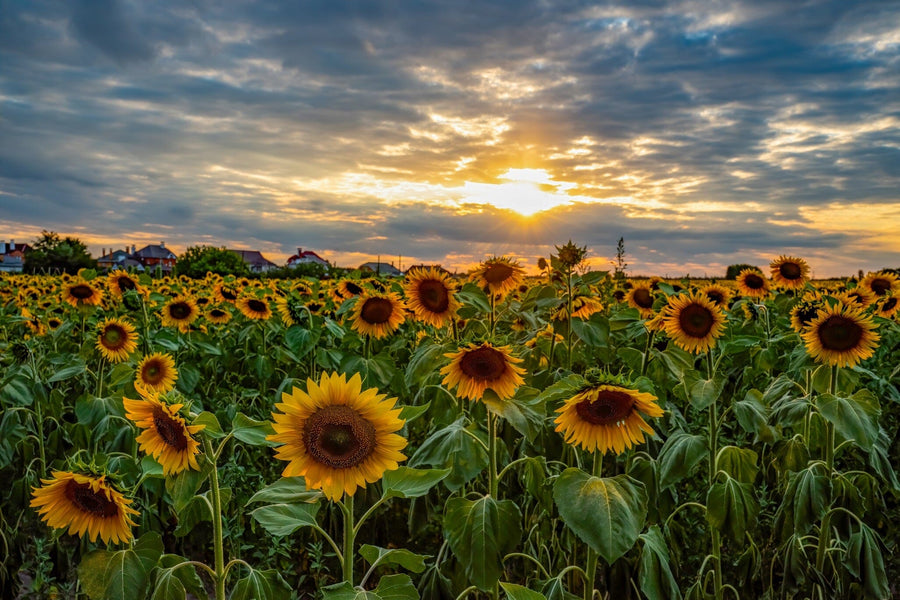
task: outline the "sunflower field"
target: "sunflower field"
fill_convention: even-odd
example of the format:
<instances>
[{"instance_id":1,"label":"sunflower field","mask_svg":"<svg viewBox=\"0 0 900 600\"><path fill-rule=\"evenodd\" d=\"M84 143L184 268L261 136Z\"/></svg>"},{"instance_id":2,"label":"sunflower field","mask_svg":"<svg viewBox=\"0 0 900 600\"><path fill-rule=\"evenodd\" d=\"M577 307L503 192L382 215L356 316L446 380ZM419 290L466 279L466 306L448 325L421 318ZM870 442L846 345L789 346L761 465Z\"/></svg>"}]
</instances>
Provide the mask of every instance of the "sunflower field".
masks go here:
<instances>
[{"instance_id":1,"label":"sunflower field","mask_svg":"<svg viewBox=\"0 0 900 600\"><path fill-rule=\"evenodd\" d=\"M898 443L900 423L900 279L888 270L855 280L811 281L805 260L781 255L763 270L746 269L733 281L635 279L583 268L586 249L569 242L541 263L538 277L507 256L488 259L463 278L434 267L417 269L396 280L353 274L342 280L147 277L127 273L0 277L0 482L0 598L281 600L578 599L892 598L900 594Z\"/></svg>"}]
</instances>

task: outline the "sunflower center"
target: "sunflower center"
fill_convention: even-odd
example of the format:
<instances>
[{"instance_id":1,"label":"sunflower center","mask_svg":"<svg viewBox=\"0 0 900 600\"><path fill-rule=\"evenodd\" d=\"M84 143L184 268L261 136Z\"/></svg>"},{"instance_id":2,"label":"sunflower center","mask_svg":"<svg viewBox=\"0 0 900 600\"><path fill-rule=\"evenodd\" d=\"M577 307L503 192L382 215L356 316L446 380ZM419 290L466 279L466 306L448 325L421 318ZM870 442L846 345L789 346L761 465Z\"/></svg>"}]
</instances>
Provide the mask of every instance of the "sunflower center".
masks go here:
<instances>
[{"instance_id":1,"label":"sunflower center","mask_svg":"<svg viewBox=\"0 0 900 600\"><path fill-rule=\"evenodd\" d=\"M231 301L236 300L237 297L237 293L227 287L223 287L220 291L221 296L226 300Z\"/></svg>"},{"instance_id":2,"label":"sunflower center","mask_svg":"<svg viewBox=\"0 0 900 600\"><path fill-rule=\"evenodd\" d=\"M345 288L348 293L352 295L358 295L363 291L361 287L351 282L345 282Z\"/></svg>"},{"instance_id":3,"label":"sunflower center","mask_svg":"<svg viewBox=\"0 0 900 600\"><path fill-rule=\"evenodd\" d=\"M755 274L751 273L746 275L744 279L744 283L748 288L753 290L762 289L765 285L765 281L762 276Z\"/></svg>"},{"instance_id":4,"label":"sunflower center","mask_svg":"<svg viewBox=\"0 0 900 600\"><path fill-rule=\"evenodd\" d=\"M714 316L708 308L698 304L690 304L681 310L678 317L680 329L689 336L697 338L707 337L715 322Z\"/></svg>"},{"instance_id":5,"label":"sunflower center","mask_svg":"<svg viewBox=\"0 0 900 600\"><path fill-rule=\"evenodd\" d=\"M809 324L818 314L818 307L815 305L811 305L809 306L802 306L798 309L797 313L797 317L800 323L805 326Z\"/></svg>"},{"instance_id":6,"label":"sunflower center","mask_svg":"<svg viewBox=\"0 0 900 600\"><path fill-rule=\"evenodd\" d=\"M155 428L158 434L167 445L179 451L186 449L188 441L185 435L183 425L178 421L174 419L161 407L154 407L153 420Z\"/></svg>"},{"instance_id":7,"label":"sunflower center","mask_svg":"<svg viewBox=\"0 0 900 600\"><path fill-rule=\"evenodd\" d=\"M780 275L787 280L796 280L802 278L802 269L797 263L791 262L786 262L778 266Z\"/></svg>"},{"instance_id":8,"label":"sunflower center","mask_svg":"<svg viewBox=\"0 0 900 600\"><path fill-rule=\"evenodd\" d=\"M65 490L65 494L66 498L84 512L88 512L94 515L105 518L113 517L118 514L118 508L115 502L108 499L102 491L94 491L89 483L79 483L71 479L66 485Z\"/></svg>"},{"instance_id":9,"label":"sunflower center","mask_svg":"<svg viewBox=\"0 0 900 600\"><path fill-rule=\"evenodd\" d=\"M115 349L123 345L127 340L127 334L121 326L115 325L109 325L104 331L102 337L102 342L105 347L111 349Z\"/></svg>"},{"instance_id":10,"label":"sunflower center","mask_svg":"<svg viewBox=\"0 0 900 600\"><path fill-rule=\"evenodd\" d=\"M220 318L224 317L226 313L223 310L219 309L212 309L209 314L214 318Z\"/></svg>"},{"instance_id":11,"label":"sunflower center","mask_svg":"<svg viewBox=\"0 0 900 600\"><path fill-rule=\"evenodd\" d=\"M442 313L448 309L450 299L447 288L441 281L435 280L426 280L419 283L418 290L421 304L431 312Z\"/></svg>"},{"instance_id":12,"label":"sunflower center","mask_svg":"<svg viewBox=\"0 0 900 600\"><path fill-rule=\"evenodd\" d=\"M707 291L706 294L707 297L718 306L724 305L724 295L717 291Z\"/></svg>"},{"instance_id":13,"label":"sunflower center","mask_svg":"<svg viewBox=\"0 0 900 600\"><path fill-rule=\"evenodd\" d=\"M483 276L485 280L490 284L498 284L502 283L511 277L515 270L509 265L501 263L489 265Z\"/></svg>"},{"instance_id":14,"label":"sunflower center","mask_svg":"<svg viewBox=\"0 0 900 600\"><path fill-rule=\"evenodd\" d=\"M162 370L158 364L154 362L148 362L143 368L141 372L142 380L146 383L153 385L158 384L163 378Z\"/></svg>"},{"instance_id":15,"label":"sunflower center","mask_svg":"<svg viewBox=\"0 0 900 600\"><path fill-rule=\"evenodd\" d=\"M332 468L350 468L361 464L374 450L376 439L376 432L374 426L354 409L346 405L329 405L318 410L307 419L303 428L302 439L307 452L318 462Z\"/></svg>"},{"instance_id":16,"label":"sunflower center","mask_svg":"<svg viewBox=\"0 0 900 600\"><path fill-rule=\"evenodd\" d=\"M250 310L257 313L263 313L267 312L267 305L263 302L256 299L252 299L248 301L247 305Z\"/></svg>"},{"instance_id":17,"label":"sunflower center","mask_svg":"<svg viewBox=\"0 0 900 600\"><path fill-rule=\"evenodd\" d=\"M652 308L653 302L652 296L648 290L644 288L634 290L633 298L635 303L640 307L646 309Z\"/></svg>"},{"instance_id":18,"label":"sunflower center","mask_svg":"<svg viewBox=\"0 0 900 600\"><path fill-rule=\"evenodd\" d=\"M473 379L487 381L493 381L501 378L506 371L507 365L505 355L501 352L495 349L487 347L482 347L466 352L459 362L460 369L468 378Z\"/></svg>"},{"instance_id":19,"label":"sunflower center","mask_svg":"<svg viewBox=\"0 0 900 600\"><path fill-rule=\"evenodd\" d=\"M613 390L600 390L593 402L589 397L575 405L576 411L581 419L593 425L610 425L622 422L633 412L634 400L631 395L623 391Z\"/></svg>"},{"instance_id":20,"label":"sunflower center","mask_svg":"<svg viewBox=\"0 0 900 600\"><path fill-rule=\"evenodd\" d=\"M70 288L69 293L75 298L80 300L84 300L90 298L94 295L94 290L89 285L85 284L78 284Z\"/></svg>"},{"instance_id":21,"label":"sunflower center","mask_svg":"<svg viewBox=\"0 0 900 600\"><path fill-rule=\"evenodd\" d=\"M119 277L117 280L117 285L121 291L126 291L136 289L135 283L128 277Z\"/></svg>"},{"instance_id":22,"label":"sunflower center","mask_svg":"<svg viewBox=\"0 0 900 600\"><path fill-rule=\"evenodd\" d=\"M881 310L885 312L890 311L896 307L898 301L897 297L890 297L882 304L882 308Z\"/></svg>"},{"instance_id":23,"label":"sunflower center","mask_svg":"<svg viewBox=\"0 0 900 600\"><path fill-rule=\"evenodd\" d=\"M833 315L823 322L818 329L818 334L822 347L827 350L840 351L844 351L852 349L858 346L862 339L864 334L864 329L855 320L839 315Z\"/></svg>"},{"instance_id":24,"label":"sunflower center","mask_svg":"<svg viewBox=\"0 0 900 600\"><path fill-rule=\"evenodd\" d=\"M887 291L891 289L891 283L889 280L882 278L876 278L871 281L870 287L875 294L879 296L885 295Z\"/></svg>"},{"instance_id":25,"label":"sunflower center","mask_svg":"<svg viewBox=\"0 0 900 600\"><path fill-rule=\"evenodd\" d=\"M185 302L178 302L172 304L169 309L169 312L172 318L178 320L183 320L188 318L191 314L192 310L190 305Z\"/></svg>"},{"instance_id":26,"label":"sunflower center","mask_svg":"<svg viewBox=\"0 0 900 600\"><path fill-rule=\"evenodd\" d=\"M364 303L361 312L361 318L366 322L370 324L382 324L388 322L393 312L393 305L391 301L385 298L380 298L376 297L367 299Z\"/></svg>"}]
</instances>

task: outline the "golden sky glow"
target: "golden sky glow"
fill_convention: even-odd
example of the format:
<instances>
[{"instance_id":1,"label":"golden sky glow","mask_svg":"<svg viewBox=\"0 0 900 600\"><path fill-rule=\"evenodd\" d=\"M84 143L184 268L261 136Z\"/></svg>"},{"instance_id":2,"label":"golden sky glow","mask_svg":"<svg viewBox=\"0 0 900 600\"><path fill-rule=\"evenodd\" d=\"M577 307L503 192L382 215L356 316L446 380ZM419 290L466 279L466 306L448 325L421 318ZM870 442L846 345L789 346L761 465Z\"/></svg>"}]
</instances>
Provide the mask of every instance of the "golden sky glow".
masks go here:
<instances>
[{"instance_id":1,"label":"golden sky glow","mask_svg":"<svg viewBox=\"0 0 900 600\"><path fill-rule=\"evenodd\" d=\"M511 210L523 216L531 216L571 202L572 198L565 191L577 186L570 182L555 182L545 169L511 168L497 178L503 183L483 183L467 181L462 186L463 197L459 202L489 205L497 208Z\"/></svg>"}]
</instances>

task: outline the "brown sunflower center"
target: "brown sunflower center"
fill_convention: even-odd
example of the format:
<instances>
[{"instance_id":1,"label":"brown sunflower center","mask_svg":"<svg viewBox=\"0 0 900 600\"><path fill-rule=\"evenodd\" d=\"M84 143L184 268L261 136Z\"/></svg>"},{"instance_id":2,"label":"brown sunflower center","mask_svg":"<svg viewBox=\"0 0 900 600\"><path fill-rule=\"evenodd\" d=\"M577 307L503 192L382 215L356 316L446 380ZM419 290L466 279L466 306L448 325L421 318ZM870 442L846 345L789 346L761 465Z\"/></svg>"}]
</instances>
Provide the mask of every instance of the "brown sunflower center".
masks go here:
<instances>
[{"instance_id":1,"label":"brown sunflower center","mask_svg":"<svg viewBox=\"0 0 900 600\"><path fill-rule=\"evenodd\" d=\"M498 284L502 283L511 277L515 270L509 265L502 263L496 263L488 266L483 276L485 280L490 284Z\"/></svg>"},{"instance_id":2,"label":"brown sunflower center","mask_svg":"<svg viewBox=\"0 0 900 600\"><path fill-rule=\"evenodd\" d=\"M71 287L69 293L75 298L79 300L83 300L91 298L94 294L94 291L92 287L86 284L78 284Z\"/></svg>"},{"instance_id":3,"label":"brown sunflower center","mask_svg":"<svg viewBox=\"0 0 900 600\"><path fill-rule=\"evenodd\" d=\"M220 290L220 294L224 299L228 301L232 301L237 299L237 293L231 289L227 287L222 287Z\"/></svg>"},{"instance_id":4,"label":"brown sunflower center","mask_svg":"<svg viewBox=\"0 0 900 600\"><path fill-rule=\"evenodd\" d=\"M888 279L882 278L876 278L871 281L870 286L871 290L877 295L880 296L885 295L887 291L891 289L891 283Z\"/></svg>"},{"instance_id":5,"label":"brown sunflower center","mask_svg":"<svg viewBox=\"0 0 900 600\"><path fill-rule=\"evenodd\" d=\"M506 371L507 367L507 362L504 353L489 347L481 347L476 349L466 352L461 359L459 365L460 369L468 378L477 380L488 381L493 381L502 377Z\"/></svg>"},{"instance_id":6,"label":"brown sunflower center","mask_svg":"<svg viewBox=\"0 0 900 600\"><path fill-rule=\"evenodd\" d=\"M708 308L698 304L689 304L680 311L678 318L680 330L690 337L701 338L706 337L712 329L715 322L714 316Z\"/></svg>"},{"instance_id":7,"label":"brown sunflower center","mask_svg":"<svg viewBox=\"0 0 900 600\"><path fill-rule=\"evenodd\" d=\"M248 308L253 312L262 314L267 312L267 305L262 301L256 299L252 299L247 302Z\"/></svg>"},{"instance_id":8,"label":"brown sunflower center","mask_svg":"<svg viewBox=\"0 0 900 600\"><path fill-rule=\"evenodd\" d=\"M753 290L763 289L765 285L765 281L763 277L754 273L750 273L745 276L744 281L745 286Z\"/></svg>"},{"instance_id":9,"label":"brown sunflower center","mask_svg":"<svg viewBox=\"0 0 900 600\"><path fill-rule=\"evenodd\" d=\"M65 496L69 501L83 511L87 512L99 517L106 518L115 517L118 513L118 507L116 503L107 498L106 494L102 491L94 491L89 483L79 483L71 479L66 485L65 490Z\"/></svg>"},{"instance_id":10,"label":"brown sunflower center","mask_svg":"<svg viewBox=\"0 0 900 600\"><path fill-rule=\"evenodd\" d=\"M158 434L166 444L176 450L181 451L187 448L188 441L184 429L183 424L173 418L161 407L158 406L154 408L153 417L154 426Z\"/></svg>"},{"instance_id":11,"label":"brown sunflower center","mask_svg":"<svg viewBox=\"0 0 900 600\"><path fill-rule=\"evenodd\" d=\"M705 294L708 298L718 306L724 305L724 296L721 292L714 290L708 290Z\"/></svg>"},{"instance_id":12,"label":"brown sunflower center","mask_svg":"<svg viewBox=\"0 0 900 600\"><path fill-rule=\"evenodd\" d=\"M856 320L840 315L833 315L820 324L818 328L818 337L824 350L845 351L858 347L864 335L864 329Z\"/></svg>"},{"instance_id":13,"label":"brown sunflower center","mask_svg":"<svg viewBox=\"0 0 900 600\"><path fill-rule=\"evenodd\" d=\"M818 314L818 306L814 304L807 305L801 305L798 309L796 314L799 322L806 327Z\"/></svg>"},{"instance_id":14,"label":"brown sunflower center","mask_svg":"<svg viewBox=\"0 0 900 600\"><path fill-rule=\"evenodd\" d=\"M209 313L211 317L216 318L220 318L225 317L226 314L224 310L218 309L212 309Z\"/></svg>"},{"instance_id":15,"label":"brown sunflower center","mask_svg":"<svg viewBox=\"0 0 900 600\"><path fill-rule=\"evenodd\" d=\"M361 287L351 282L345 282L344 288L348 294L353 295L358 295L363 291Z\"/></svg>"},{"instance_id":16,"label":"brown sunflower center","mask_svg":"<svg viewBox=\"0 0 900 600\"><path fill-rule=\"evenodd\" d=\"M155 361L150 361L144 365L141 371L141 378L146 384L155 385L160 383L164 378L164 371L161 364Z\"/></svg>"},{"instance_id":17,"label":"brown sunflower center","mask_svg":"<svg viewBox=\"0 0 900 600\"><path fill-rule=\"evenodd\" d=\"M644 309L650 309L653 305L653 299L649 290L645 288L642 288L635 290L632 296L635 304Z\"/></svg>"},{"instance_id":18,"label":"brown sunflower center","mask_svg":"<svg viewBox=\"0 0 900 600\"><path fill-rule=\"evenodd\" d=\"M361 318L366 322L373 325L382 324L388 322L393 312L393 305L391 301L385 298L380 298L376 297L367 299L364 303L360 314Z\"/></svg>"},{"instance_id":19,"label":"brown sunflower center","mask_svg":"<svg viewBox=\"0 0 900 600\"><path fill-rule=\"evenodd\" d=\"M124 292L125 291L136 289L136 286L133 280L128 277L120 277L115 281L119 289Z\"/></svg>"},{"instance_id":20,"label":"brown sunflower center","mask_svg":"<svg viewBox=\"0 0 900 600\"><path fill-rule=\"evenodd\" d=\"M613 390L601 390L593 401L588 398L576 404L576 412L582 420L594 425L609 425L618 423L624 420L633 412L634 400L631 395L623 391Z\"/></svg>"},{"instance_id":21,"label":"brown sunflower center","mask_svg":"<svg viewBox=\"0 0 900 600\"><path fill-rule=\"evenodd\" d=\"M186 302L176 302L169 306L169 313L174 320L184 320L190 317L193 308Z\"/></svg>"},{"instance_id":22,"label":"brown sunflower center","mask_svg":"<svg viewBox=\"0 0 900 600\"><path fill-rule=\"evenodd\" d=\"M799 264L792 262L786 262L779 265L779 273L784 279L791 280L797 280L802 278L802 269Z\"/></svg>"},{"instance_id":23,"label":"brown sunflower center","mask_svg":"<svg viewBox=\"0 0 900 600\"><path fill-rule=\"evenodd\" d=\"M884 312L888 312L894 309L897 305L898 301L897 297L891 297L883 302L881 309Z\"/></svg>"},{"instance_id":24,"label":"brown sunflower center","mask_svg":"<svg viewBox=\"0 0 900 600\"><path fill-rule=\"evenodd\" d=\"M351 407L344 405L329 405L318 410L307 419L303 427L302 440L307 451L316 461L329 467L341 469L354 467L362 463L373 452L376 441L376 432L374 426Z\"/></svg>"},{"instance_id":25,"label":"brown sunflower center","mask_svg":"<svg viewBox=\"0 0 900 600\"><path fill-rule=\"evenodd\" d=\"M446 286L439 280L430 279L420 282L418 289L420 303L428 310L435 313L443 313L449 308L450 297Z\"/></svg>"},{"instance_id":26,"label":"brown sunflower center","mask_svg":"<svg viewBox=\"0 0 900 600\"><path fill-rule=\"evenodd\" d=\"M123 346L127 343L127 332L119 324L109 324L104 330L101 337L101 344L108 349L117 349Z\"/></svg>"}]
</instances>

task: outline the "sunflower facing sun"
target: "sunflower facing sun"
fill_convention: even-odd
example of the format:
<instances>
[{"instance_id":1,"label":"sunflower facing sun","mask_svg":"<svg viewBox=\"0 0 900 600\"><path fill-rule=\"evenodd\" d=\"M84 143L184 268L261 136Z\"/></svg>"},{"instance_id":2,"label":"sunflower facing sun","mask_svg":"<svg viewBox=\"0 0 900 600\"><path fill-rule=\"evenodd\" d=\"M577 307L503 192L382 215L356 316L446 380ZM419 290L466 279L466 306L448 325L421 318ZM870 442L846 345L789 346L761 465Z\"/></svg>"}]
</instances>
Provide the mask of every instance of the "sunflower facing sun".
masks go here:
<instances>
[{"instance_id":1,"label":"sunflower facing sun","mask_svg":"<svg viewBox=\"0 0 900 600\"><path fill-rule=\"evenodd\" d=\"M702 292L696 293L684 294L670 298L664 314L664 329L677 346L689 352L696 353L707 351L715 345L715 340L724 333L725 316L723 311Z\"/></svg>"},{"instance_id":2,"label":"sunflower facing sun","mask_svg":"<svg viewBox=\"0 0 900 600\"><path fill-rule=\"evenodd\" d=\"M272 413L275 433L266 439L283 444L276 450L276 458L289 462L281 474L285 477L304 476L308 488L319 489L331 500L338 500L345 494L352 496L358 488L379 480L386 471L397 469L398 463L407 459L402 452L408 441L397 433L406 422L399 417L401 409L395 407L396 398L388 398L373 388L362 390L361 375L355 374L348 381L345 374L323 374L319 382L308 379L306 392L294 387L291 394L283 393L281 403L274 405L281 413Z\"/></svg>"},{"instance_id":3,"label":"sunflower facing sun","mask_svg":"<svg viewBox=\"0 0 900 600\"><path fill-rule=\"evenodd\" d=\"M524 278L524 269L515 261L506 257L494 257L484 261L470 273L470 278L477 283L480 287L485 288L492 294L503 296L517 288Z\"/></svg>"},{"instance_id":4,"label":"sunflower facing sun","mask_svg":"<svg viewBox=\"0 0 900 600\"><path fill-rule=\"evenodd\" d=\"M143 357L137 368L137 377L134 384L137 389L151 392L164 393L173 389L178 378L178 374L174 360L168 353L157 353Z\"/></svg>"},{"instance_id":5,"label":"sunflower facing sun","mask_svg":"<svg viewBox=\"0 0 900 600\"><path fill-rule=\"evenodd\" d=\"M841 303L820 309L817 317L810 322L802 336L809 354L818 362L840 367L851 367L873 355L880 337L875 331L876 326L871 317L863 313L861 309Z\"/></svg>"},{"instance_id":6,"label":"sunflower facing sun","mask_svg":"<svg viewBox=\"0 0 900 600\"><path fill-rule=\"evenodd\" d=\"M416 269L409 273L403 287L407 298L409 308L414 312L416 319L438 328L442 327L452 319L460 305L454 294L455 286L449 274L441 270L432 267L427 269Z\"/></svg>"},{"instance_id":7,"label":"sunflower facing sun","mask_svg":"<svg viewBox=\"0 0 900 600\"><path fill-rule=\"evenodd\" d=\"M801 290L809 280L810 266L801 258L782 255L770 264L772 281L777 288L789 290Z\"/></svg>"}]
</instances>

